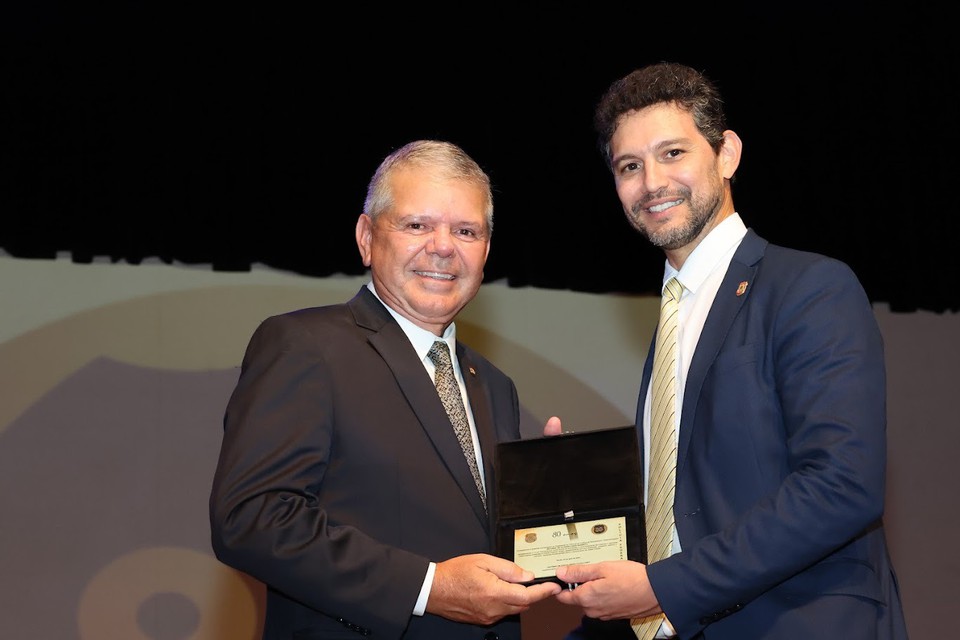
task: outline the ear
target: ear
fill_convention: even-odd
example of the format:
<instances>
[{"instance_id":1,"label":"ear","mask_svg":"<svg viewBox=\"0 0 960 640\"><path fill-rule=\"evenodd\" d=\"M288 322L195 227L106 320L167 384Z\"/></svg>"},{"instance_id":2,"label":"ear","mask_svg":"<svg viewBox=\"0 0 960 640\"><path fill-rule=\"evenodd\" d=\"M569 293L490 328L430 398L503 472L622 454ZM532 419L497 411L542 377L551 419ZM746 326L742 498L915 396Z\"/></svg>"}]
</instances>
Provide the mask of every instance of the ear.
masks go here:
<instances>
[{"instance_id":1,"label":"ear","mask_svg":"<svg viewBox=\"0 0 960 640\"><path fill-rule=\"evenodd\" d=\"M369 215L362 213L359 217L356 226L355 234L357 244L363 263L365 267L370 267L371 263L373 222Z\"/></svg>"},{"instance_id":2,"label":"ear","mask_svg":"<svg viewBox=\"0 0 960 640\"><path fill-rule=\"evenodd\" d=\"M741 158L742 148L742 142L738 135L732 130L726 130L723 134L723 141L719 155L719 159L721 164L722 174L725 179L731 179L737 170Z\"/></svg>"}]
</instances>

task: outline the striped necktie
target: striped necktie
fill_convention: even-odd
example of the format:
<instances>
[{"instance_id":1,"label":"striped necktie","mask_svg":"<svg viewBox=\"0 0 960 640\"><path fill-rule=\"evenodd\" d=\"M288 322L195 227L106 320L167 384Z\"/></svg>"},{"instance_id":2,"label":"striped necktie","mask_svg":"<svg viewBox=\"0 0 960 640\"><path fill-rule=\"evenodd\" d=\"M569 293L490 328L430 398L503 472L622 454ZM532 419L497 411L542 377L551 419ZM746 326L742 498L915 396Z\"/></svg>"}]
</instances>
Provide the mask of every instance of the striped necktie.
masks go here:
<instances>
[{"instance_id":1,"label":"striped necktie","mask_svg":"<svg viewBox=\"0 0 960 640\"><path fill-rule=\"evenodd\" d=\"M677 438L675 429L678 315L679 300L683 287L675 277L666 283L662 297L654 356L651 406L650 457L646 513L647 562L651 563L669 556L672 552L674 519L673 510L677 453ZM665 618L662 613L653 616L631 619L631 625L639 640L653 639Z\"/></svg>"}]
</instances>

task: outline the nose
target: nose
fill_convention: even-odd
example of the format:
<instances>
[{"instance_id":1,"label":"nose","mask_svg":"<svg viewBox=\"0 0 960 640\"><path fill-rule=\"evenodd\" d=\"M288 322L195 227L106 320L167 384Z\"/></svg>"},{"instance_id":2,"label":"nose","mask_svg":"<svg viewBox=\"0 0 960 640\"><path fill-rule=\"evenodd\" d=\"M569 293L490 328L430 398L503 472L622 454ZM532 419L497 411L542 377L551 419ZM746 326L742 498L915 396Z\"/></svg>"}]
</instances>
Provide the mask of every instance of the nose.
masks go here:
<instances>
[{"instance_id":1,"label":"nose","mask_svg":"<svg viewBox=\"0 0 960 640\"><path fill-rule=\"evenodd\" d=\"M454 241L450 228L443 226L439 226L432 231L428 245L427 250L442 257L450 256L454 250Z\"/></svg>"},{"instance_id":2,"label":"nose","mask_svg":"<svg viewBox=\"0 0 960 640\"><path fill-rule=\"evenodd\" d=\"M665 173L656 162L644 163L643 174L643 187L646 193L651 194L655 193L669 185Z\"/></svg>"}]
</instances>

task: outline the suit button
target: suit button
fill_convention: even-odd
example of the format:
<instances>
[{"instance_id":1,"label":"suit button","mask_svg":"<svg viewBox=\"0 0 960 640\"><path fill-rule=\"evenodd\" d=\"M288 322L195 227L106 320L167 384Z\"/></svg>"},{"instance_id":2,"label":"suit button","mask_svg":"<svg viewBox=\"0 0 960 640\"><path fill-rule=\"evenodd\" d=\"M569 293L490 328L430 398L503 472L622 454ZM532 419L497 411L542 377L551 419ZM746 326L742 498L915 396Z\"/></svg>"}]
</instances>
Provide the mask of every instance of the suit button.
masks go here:
<instances>
[{"instance_id":1,"label":"suit button","mask_svg":"<svg viewBox=\"0 0 960 640\"><path fill-rule=\"evenodd\" d=\"M493 631L489 631L491 632L487 632L484 636L484 640L499 640L499 634Z\"/></svg>"}]
</instances>

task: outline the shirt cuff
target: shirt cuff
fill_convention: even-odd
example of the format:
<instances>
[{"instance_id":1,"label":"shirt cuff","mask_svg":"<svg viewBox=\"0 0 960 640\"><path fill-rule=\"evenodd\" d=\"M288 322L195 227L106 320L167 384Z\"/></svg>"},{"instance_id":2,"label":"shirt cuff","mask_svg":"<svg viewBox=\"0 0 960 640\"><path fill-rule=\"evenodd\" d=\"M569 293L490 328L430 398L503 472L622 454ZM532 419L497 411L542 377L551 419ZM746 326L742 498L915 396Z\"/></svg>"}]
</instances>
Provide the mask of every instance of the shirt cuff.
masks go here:
<instances>
[{"instance_id":1,"label":"shirt cuff","mask_svg":"<svg viewBox=\"0 0 960 640\"><path fill-rule=\"evenodd\" d=\"M421 590L413 611L413 615L421 616L424 615L435 572L436 564L430 561Z\"/></svg>"}]
</instances>

